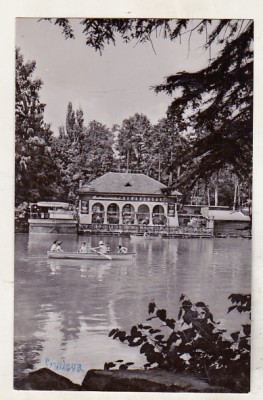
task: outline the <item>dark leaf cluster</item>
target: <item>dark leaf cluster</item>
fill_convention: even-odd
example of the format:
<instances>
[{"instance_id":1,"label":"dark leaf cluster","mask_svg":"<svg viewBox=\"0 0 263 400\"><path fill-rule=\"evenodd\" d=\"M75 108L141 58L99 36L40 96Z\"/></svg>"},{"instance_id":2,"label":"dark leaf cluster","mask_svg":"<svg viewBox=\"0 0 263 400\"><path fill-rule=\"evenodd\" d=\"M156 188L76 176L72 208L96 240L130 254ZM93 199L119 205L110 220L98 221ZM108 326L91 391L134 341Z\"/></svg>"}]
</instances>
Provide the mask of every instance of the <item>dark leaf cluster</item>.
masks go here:
<instances>
[{"instance_id":1,"label":"dark leaf cluster","mask_svg":"<svg viewBox=\"0 0 263 400\"><path fill-rule=\"evenodd\" d=\"M159 309L153 300L148 306L149 320L155 319L161 322L160 330L153 326L144 324L134 325L128 333L117 328L112 330L108 335L132 346L140 347L140 353L144 355L147 361L144 366L146 369L156 367L167 370L178 371L186 371L195 373L212 383L220 376L228 376L234 386L236 382L238 392L246 391L249 386L250 364L250 324L242 325L240 331L234 332L230 336L226 336L226 330L218 327L219 322L215 322L208 306L203 302L192 303L184 294L180 298L181 305L177 320L167 317L166 309ZM229 297L235 305L242 304L243 309L236 308L240 312L249 311L250 303L250 295L233 294ZM126 362L124 369L129 366Z\"/></svg>"}]
</instances>

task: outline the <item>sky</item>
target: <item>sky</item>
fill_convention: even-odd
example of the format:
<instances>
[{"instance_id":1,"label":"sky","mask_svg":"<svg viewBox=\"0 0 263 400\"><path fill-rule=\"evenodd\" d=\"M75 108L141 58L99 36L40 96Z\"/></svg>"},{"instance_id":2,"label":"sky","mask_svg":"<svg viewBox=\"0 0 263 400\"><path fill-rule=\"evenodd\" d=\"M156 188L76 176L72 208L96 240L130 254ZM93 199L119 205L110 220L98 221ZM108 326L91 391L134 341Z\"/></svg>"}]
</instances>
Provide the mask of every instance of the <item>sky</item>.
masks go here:
<instances>
[{"instance_id":1,"label":"sky","mask_svg":"<svg viewBox=\"0 0 263 400\"><path fill-rule=\"evenodd\" d=\"M46 104L44 119L46 123L50 123L54 134L58 135L58 127L65 124L66 112L68 103L72 102L74 109L81 108L84 113L85 123L95 120L104 124L110 128L115 124L121 124L124 119L132 116L136 113L145 114L153 124L166 115L167 108L172 101L172 97L164 93L156 94L150 87L163 82L165 77L180 71L195 71L207 65L207 53L203 48L206 39L201 35L192 35L189 50L189 42L186 34L180 45L179 40L171 42L162 38L153 38L153 48L150 42L143 44L131 43L126 45L119 39L116 45L106 45L102 55L85 45L85 38L82 33L83 27L78 19L71 19L75 32L75 39L65 39L59 27L47 21L40 21L35 18L16 18L16 44L21 50L25 61L36 60L36 68L34 76L42 79L43 83L40 93L40 100ZM196 26L197 21L191 23Z\"/></svg>"}]
</instances>

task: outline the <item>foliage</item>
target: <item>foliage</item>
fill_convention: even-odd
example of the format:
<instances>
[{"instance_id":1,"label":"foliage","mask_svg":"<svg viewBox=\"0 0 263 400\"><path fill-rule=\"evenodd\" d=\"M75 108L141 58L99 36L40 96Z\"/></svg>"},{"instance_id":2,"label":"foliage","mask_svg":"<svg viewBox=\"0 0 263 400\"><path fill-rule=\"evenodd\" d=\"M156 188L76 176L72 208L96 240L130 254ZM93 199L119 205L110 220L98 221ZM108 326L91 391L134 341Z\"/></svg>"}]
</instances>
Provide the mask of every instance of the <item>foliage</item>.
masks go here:
<instances>
[{"instance_id":1,"label":"foliage","mask_svg":"<svg viewBox=\"0 0 263 400\"><path fill-rule=\"evenodd\" d=\"M106 126L99 122L95 121L92 121L88 124L86 133L84 146L84 150L86 154L86 167L90 169L92 172L91 178L94 178L102 174L111 170L115 162L113 150L112 146L113 146L114 139L112 133Z\"/></svg>"},{"instance_id":2,"label":"foliage","mask_svg":"<svg viewBox=\"0 0 263 400\"><path fill-rule=\"evenodd\" d=\"M72 201L76 200L76 191L80 179L85 179L87 169L91 171L90 178L94 178L102 174L111 170L114 160L114 155L112 147L113 143L113 136L109 129L104 125L96 121L90 121L86 127L84 124L84 115L81 109L74 110L71 102L67 106L66 121L66 129L63 125L59 129L60 134L59 137L54 137L51 145L52 153L60 172L60 190L62 195Z\"/></svg>"},{"instance_id":3,"label":"foliage","mask_svg":"<svg viewBox=\"0 0 263 400\"><path fill-rule=\"evenodd\" d=\"M24 62L24 58L19 49L16 49L16 92L15 115L15 151L16 149L15 162L16 195L15 202L18 205L24 201L31 202L37 201L42 198L49 200L53 199L56 194L56 174L57 170L50 151L50 145L52 138L52 133L49 125L45 124L43 115L45 104L41 103L39 97L39 92L42 86L42 80L32 78L36 67L35 61Z\"/></svg>"},{"instance_id":4,"label":"foliage","mask_svg":"<svg viewBox=\"0 0 263 400\"><path fill-rule=\"evenodd\" d=\"M169 108L167 114L169 125L177 132L188 134L190 131L194 138L180 155L181 168L178 172L178 153L174 153L169 168L173 183L182 188L192 189L199 180L203 180L206 184L214 173L229 167L241 180L251 182L252 170L253 68L253 20L228 20L150 19L140 19L128 18L126 19L83 19L79 21L84 27L83 32L86 38L86 44L102 54L106 44L115 44L118 37L125 43L133 41L140 43L151 41L154 36L165 38L172 41L188 37L189 47L193 34L202 35L206 38L204 47L208 55L208 65L200 71L192 72L180 72L166 78L165 82L155 87L156 92L164 91L175 96ZM61 25L66 38L74 36L69 19L54 19L53 23ZM214 55L213 59L211 53L212 45Z\"/></svg>"},{"instance_id":5,"label":"foliage","mask_svg":"<svg viewBox=\"0 0 263 400\"><path fill-rule=\"evenodd\" d=\"M86 38L86 45L89 46L102 53L106 45L111 44L116 44L117 37L120 37L124 43L128 43L134 41L141 43L149 41L153 35L159 36L171 40L180 37L189 24L189 20L185 19L159 19L149 18L145 19L141 18L127 18L123 19L117 18L112 19L110 18L91 19L87 18L80 20L80 24L84 26L83 32ZM60 25L63 29L63 33L66 38L74 38L74 33L68 18L53 19L54 24ZM197 30L200 34L206 25L211 24L211 20L202 20L197 22L196 27L192 28L191 31ZM52 23L52 19L48 20ZM66 27L67 32L64 31Z\"/></svg>"},{"instance_id":6,"label":"foliage","mask_svg":"<svg viewBox=\"0 0 263 400\"><path fill-rule=\"evenodd\" d=\"M118 131L118 137L117 142L116 149L119 154L121 164L129 170L135 170L144 171L148 169L149 156L149 152L151 144L152 128L151 124L149 120L145 115L136 113L135 115L123 121L121 126Z\"/></svg>"},{"instance_id":7,"label":"foliage","mask_svg":"<svg viewBox=\"0 0 263 400\"><path fill-rule=\"evenodd\" d=\"M28 222L30 208L29 210L29 204L26 202L24 202L15 208L15 232L24 233L28 232Z\"/></svg>"},{"instance_id":8,"label":"foliage","mask_svg":"<svg viewBox=\"0 0 263 400\"><path fill-rule=\"evenodd\" d=\"M194 203L200 201L196 204L203 204L227 206L234 209L238 209L251 197L251 184L250 179L239 179L235 173L227 166L219 171L215 172L207 179L199 179L195 184L191 191L184 191L184 203L186 204L192 201Z\"/></svg>"},{"instance_id":9,"label":"foliage","mask_svg":"<svg viewBox=\"0 0 263 400\"><path fill-rule=\"evenodd\" d=\"M226 376L232 385L237 382L239 391L246 391L249 386L250 362L250 324L242 325L240 331L234 332L228 337L225 329L218 328L219 322L215 322L214 318L207 305L203 302L192 303L184 294L180 298L181 305L177 319L169 318L165 309L159 309L153 300L149 303L148 311L150 316L147 321L160 320L161 326L157 327L152 324L143 324L133 325L129 334L117 328L110 331L109 336L131 346L140 346L140 353L145 355L147 362L144 366L145 368L156 367L167 370L178 371L186 371L197 374L213 383L220 377ZM240 312L250 312L251 300L251 295L233 294L229 298L234 305L228 309L228 313L235 309ZM105 368L114 368L116 365L106 364Z\"/></svg>"},{"instance_id":10,"label":"foliage","mask_svg":"<svg viewBox=\"0 0 263 400\"><path fill-rule=\"evenodd\" d=\"M213 173L229 166L234 173L242 179L251 178L252 162L253 97L253 52L252 48L253 34L253 21L230 21L224 20L218 23L217 29L208 36L208 44L214 43L216 37L224 44L220 53L210 63L206 68L194 73L181 72L167 78L165 83L156 87L156 92L165 91L170 94L175 92L175 97L167 112L168 119L176 123L180 122L181 131L186 131L190 127L195 134L195 138L183 158L188 167L180 177L178 184L185 186L192 187L199 178L208 179Z\"/></svg>"},{"instance_id":11,"label":"foliage","mask_svg":"<svg viewBox=\"0 0 263 400\"><path fill-rule=\"evenodd\" d=\"M153 128L153 133L151 143L151 157L149 161L152 173L156 179L160 180L170 187L179 175L180 176L182 165L182 154L189 147L188 142L185 137L181 135L180 131L177 126L172 126L167 118L162 118ZM154 160L156 164L152 164Z\"/></svg>"},{"instance_id":12,"label":"foliage","mask_svg":"<svg viewBox=\"0 0 263 400\"><path fill-rule=\"evenodd\" d=\"M44 114L45 104L41 103L39 97L39 92L43 84L41 80L33 78L36 65L35 61L24 62L24 58L19 49L16 49L16 157L15 161L16 173L16 205L26 202L35 202L43 199L48 200L74 201L76 197L76 191L80 179L85 179L85 169L90 168L92 172L91 178L94 178L111 169L114 162L113 143L113 135L106 126L96 121L91 121L88 126L84 126L84 115L81 109L74 110L71 102L68 104L65 125L59 128L59 137L54 137L49 125L44 123Z\"/></svg>"}]
</instances>

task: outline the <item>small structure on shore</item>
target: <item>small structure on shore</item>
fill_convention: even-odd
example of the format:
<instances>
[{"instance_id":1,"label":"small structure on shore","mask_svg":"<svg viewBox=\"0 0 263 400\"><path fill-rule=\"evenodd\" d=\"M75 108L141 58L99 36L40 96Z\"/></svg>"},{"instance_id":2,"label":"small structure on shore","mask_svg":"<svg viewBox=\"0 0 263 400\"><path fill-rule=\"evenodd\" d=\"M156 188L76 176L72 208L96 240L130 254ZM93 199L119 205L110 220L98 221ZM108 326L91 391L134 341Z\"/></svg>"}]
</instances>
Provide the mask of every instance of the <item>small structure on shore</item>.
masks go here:
<instances>
[{"instance_id":1,"label":"small structure on shore","mask_svg":"<svg viewBox=\"0 0 263 400\"><path fill-rule=\"evenodd\" d=\"M174 189L168 197L165 193L166 186L154 179L142 173L124 173L108 172L102 176L93 180L87 184L80 183L80 187L78 191L79 197L79 229L93 230L97 227L106 231L106 227L110 226L112 230L116 230L121 226L123 231L137 231L136 227L140 226L146 229L153 227L178 227L178 221L177 208L178 196L182 195Z\"/></svg>"},{"instance_id":2,"label":"small structure on shore","mask_svg":"<svg viewBox=\"0 0 263 400\"><path fill-rule=\"evenodd\" d=\"M246 233L246 234L251 233L251 220L249 216L244 214L239 210L233 210L217 207L201 207L201 215L208 220L208 226L213 229L214 235L217 236L225 235L228 236L241 236Z\"/></svg>"},{"instance_id":3,"label":"small structure on shore","mask_svg":"<svg viewBox=\"0 0 263 400\"><path fill-rule=\"evenodd\" d=\"M77 233L77 226L78 222L76 213L71 207L69 203L60 202L40 201L42 202L34 203L30 204L30 216L28 221L29 225L29 233Z\"/></svg>"}]
</instances>

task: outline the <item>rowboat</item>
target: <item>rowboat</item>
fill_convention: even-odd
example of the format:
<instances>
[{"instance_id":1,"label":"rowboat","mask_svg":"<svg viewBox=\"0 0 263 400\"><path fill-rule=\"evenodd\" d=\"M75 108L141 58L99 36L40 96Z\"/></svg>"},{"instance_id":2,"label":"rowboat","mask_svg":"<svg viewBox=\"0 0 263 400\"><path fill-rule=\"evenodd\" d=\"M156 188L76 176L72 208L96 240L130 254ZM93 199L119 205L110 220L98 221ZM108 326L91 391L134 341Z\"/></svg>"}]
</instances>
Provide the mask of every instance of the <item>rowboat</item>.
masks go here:
<instances>
[{"instance_id":1,"label":"rowboat","mask_svg":"<svg viewBox=\"0 0 263 400\"><path fill-rule=\"evenodd\" d=\"M48 258L57 259L83 260L127 260L131 259L135 257L135 253L134 252L126 253L112 253L114 252L107 253L89 252L85 253L75 252L56 252L48 251L47 254Z\"/></svg>"}]
</instances>

